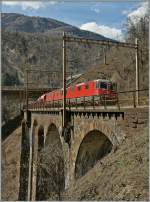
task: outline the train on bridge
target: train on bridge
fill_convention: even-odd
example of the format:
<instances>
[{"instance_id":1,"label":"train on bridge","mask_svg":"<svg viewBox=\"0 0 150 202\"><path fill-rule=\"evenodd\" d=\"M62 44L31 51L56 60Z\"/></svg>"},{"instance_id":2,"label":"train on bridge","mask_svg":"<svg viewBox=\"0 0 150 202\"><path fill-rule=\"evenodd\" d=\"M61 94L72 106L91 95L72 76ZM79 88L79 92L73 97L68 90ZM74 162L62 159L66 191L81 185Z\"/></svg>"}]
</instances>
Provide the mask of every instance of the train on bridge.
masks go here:
<instances>
[{"instance_id":1,"label":"train on bridge","mask_svg":"<svg viewBox=\"0 0 150 202\"><path fill-rule=\"evenodd\" d=\"M84 100L84 102L91 100L91 98L95 97L95 100L101 98L101 102L103 100L105 100L105 102L109 102L109 101L114 104L117 100L117 83L110 81L112 80L104 79L98 79L96 80L89 81L87 82L79 83L75 85L70 85L66 90L66 97L67 103L73 104L77 101L78 105L79 103L82 104ZM57 89L57 90L47 93L44 94L38 98L37 102L40 103L45 103L53 101L53 102L58 101L62 101L63 99L63 89Z\"/></svg>"}]
</instances>

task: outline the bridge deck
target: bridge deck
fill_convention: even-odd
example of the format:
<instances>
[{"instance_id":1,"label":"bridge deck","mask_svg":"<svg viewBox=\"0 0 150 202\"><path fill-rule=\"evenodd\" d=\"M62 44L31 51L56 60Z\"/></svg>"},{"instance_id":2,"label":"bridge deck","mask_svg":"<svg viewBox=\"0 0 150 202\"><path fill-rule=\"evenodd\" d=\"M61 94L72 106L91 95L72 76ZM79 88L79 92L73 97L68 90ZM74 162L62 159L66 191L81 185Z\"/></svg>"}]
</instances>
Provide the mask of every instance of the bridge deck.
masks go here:
<instances>
[{"instance_id":1,"label":"bridge deck","mask_svg":"<svg viewBox=\"0 0 150 202\"><path fill-rule=\"evenodd\" d=\"M89 107L83 108L85 107L70 107L72 108L67 107L67 110L71 112L122 112L134 110L137 111L138 109L138 111L142 110L146 111L150 108L148 107L150 106L144 105L136 107L130 106L123 106L119 108L116 106L109 106L105 107L101 106L97 107ZM59 112L63 110L62 106L61 108L46 108L42 107L44 108L30 109L29 110L29 111L34 112Z\"/></svg>"}]
</instances>

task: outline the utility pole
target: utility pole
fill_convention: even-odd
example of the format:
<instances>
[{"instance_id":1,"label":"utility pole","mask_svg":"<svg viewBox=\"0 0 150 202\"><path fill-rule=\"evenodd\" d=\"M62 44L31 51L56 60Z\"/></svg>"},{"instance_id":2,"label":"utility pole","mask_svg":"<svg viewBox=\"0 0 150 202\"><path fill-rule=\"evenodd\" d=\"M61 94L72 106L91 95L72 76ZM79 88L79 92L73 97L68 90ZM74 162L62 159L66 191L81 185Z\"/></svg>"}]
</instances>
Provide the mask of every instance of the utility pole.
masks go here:
<instances>
[{"instance_id":1,"label":"utility pole","mask_svg":"<svg viewBox=\"0 0 150 202\"><path fill-rule=\"evenodd\" d=\"M67 127L66 126L66 36L64 31L63 33L63 128Z\"/></svg>"},{"instance_id":2,"label":"utility pole","mask_svg":"<svg viewBox=\"0 0 150 202\"><path fill-rule=\"evenodd\" d=\"M28 73L29 73L27 68L26 71L26 111L28 111Z\"/></svg>"},{"instance_id":3,"label":"utility pole","mask_svg":"<svg viewBox=\"0 0 150 202\"><path fill-rule=\"evenodd\" d=\"M136 103L137 107L139 104L139 90L138 92L139 88L139 62L138 47L138 40L136 37L135 42L136 47L135 52L136 66Z\"/></svg>"},{"instance_id":4,"label":"utility pole","mask_svg":"<svg viewBox=\"0 0 150 202\"><path fill-rule=\"evenodd\" d=\"M106 50L104 46L103 48L104 59L104 63L106 66Z\"/></svg>"},{"instance_id":5,"label":"utility pole","mask_svg":"<svg viewBox=\"0 0 150 202\"><path fill-rule=\"evenodd\" d=\"M22 98L21 100L22 96L22 93L20 88L19 94L19 98L20 106L20 113L22 108L22 102L21 104Z\"/></svg>"},{"instance_id":6,"label":"utility pole","mask_svg":"<svg viewBox=\"0 0 150 202\"><path fill-rule=\"evenodd\" d=\"M29 140L29 148L30 146L29 151L29 169L28 184L27 199L29 202L31 199L31 185L32 187L31 182L32 178L31 180L32 165L32 134L29 134L29 127L28 125L27 133ZM29 70L27 68L26 71L26 110L27 122L27 126L29 122L28 111L28 91L29 77L28 79L29 74Z\"/></svg>"},{"instance_id":7,"label":"utility pole","mask_svg":"<svg viewBox=\"0 0 150 202\"><path fill-rule=\"evenodd\" d=\"M29 168L28 183L28 191L27 200L30 201L32 200L32 176L33 162L33 137L31 133L29 135L29 148L30 146L29 155Z\"/></svg>"}]
</instances>

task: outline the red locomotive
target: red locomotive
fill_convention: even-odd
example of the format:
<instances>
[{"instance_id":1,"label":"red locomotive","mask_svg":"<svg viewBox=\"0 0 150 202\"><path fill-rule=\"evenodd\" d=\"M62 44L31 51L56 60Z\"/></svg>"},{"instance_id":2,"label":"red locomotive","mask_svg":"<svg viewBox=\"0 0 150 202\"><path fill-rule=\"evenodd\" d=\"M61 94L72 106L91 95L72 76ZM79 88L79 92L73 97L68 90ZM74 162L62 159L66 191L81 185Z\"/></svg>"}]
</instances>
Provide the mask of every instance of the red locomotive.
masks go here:
<instances>
[{"instance_id":1,"label":"red locomotive","mask_svg":"<svg viewBox=\"0 0 150 202\"><path fill-rule=\"evenodd\" d=\"M80 103L87 101L91 100L91 98L95 97L95 101L99 99L99 98L103 98L100 100L111 101L116 102L117 94L117 85L116 83L106 79L97 79L99 80L95 80L81 83L75 85L71 85L67 88L66 95L67 102L68 102L71 104L75 103L78 99L78 103ZM63 89L60 89L53 91L42 95L42 96L38 98L38 102L46 103L52 101L61 101L63 98Z\"/></svg>"}]
</instances>

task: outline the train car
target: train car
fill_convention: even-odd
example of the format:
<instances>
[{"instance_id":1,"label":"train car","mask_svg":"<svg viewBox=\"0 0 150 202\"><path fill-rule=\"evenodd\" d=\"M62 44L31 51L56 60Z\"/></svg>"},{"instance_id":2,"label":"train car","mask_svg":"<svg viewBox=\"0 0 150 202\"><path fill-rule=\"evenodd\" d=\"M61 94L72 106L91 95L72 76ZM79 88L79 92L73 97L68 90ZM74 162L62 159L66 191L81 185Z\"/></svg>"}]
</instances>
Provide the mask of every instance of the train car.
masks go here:
<instances>
[{"instance_id":1,"label":"train car","mask_svg":"<svg viewBox=\"0 0 150 202\"><path fill-rule=\"evenodd\" d=\"M74 85L69 86L67 89L66 94L66 98L68 102L69 99L69 103L73 103L77 101L75 100L78 100L78 103L82 103L83 99L87 101L89 100L94 96L96 101L96 97L98 99L100 98L98 97L105 98L105 100L116 100L117 92L117 85L116 83L109 80L103 79L97 79L99 80L95 80L81 83ZM63 99L63 89L59 89L45 94L41 96L38 100L38 102L43 102L58 101Z\"/></svg>"}]
</instances>

